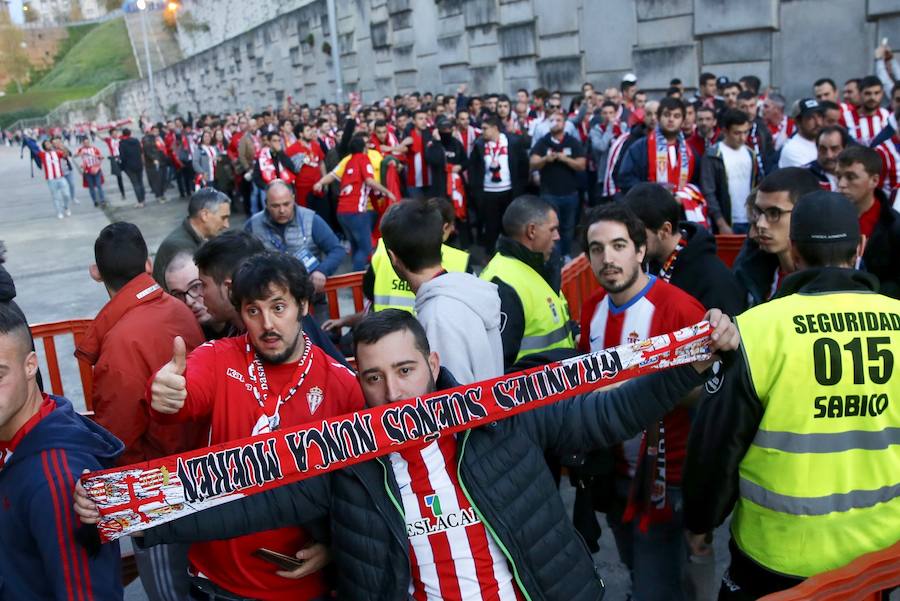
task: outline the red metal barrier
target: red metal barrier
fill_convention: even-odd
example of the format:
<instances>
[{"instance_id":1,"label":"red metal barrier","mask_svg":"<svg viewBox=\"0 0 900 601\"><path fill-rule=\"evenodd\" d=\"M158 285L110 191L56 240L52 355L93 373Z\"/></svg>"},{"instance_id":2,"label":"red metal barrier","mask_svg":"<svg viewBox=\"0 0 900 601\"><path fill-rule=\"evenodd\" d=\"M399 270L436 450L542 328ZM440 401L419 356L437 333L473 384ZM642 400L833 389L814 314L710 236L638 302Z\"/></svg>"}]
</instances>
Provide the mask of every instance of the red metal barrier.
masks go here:
<instances>
[{"instance_id":1,"label":"red metal barrier","mask_svg":"<svg viewBox=\"0 0 900 601\"><path fill-rule=\"evenodd\" d=\"M362 311L364 306L364 299L362 282L364 272L358 271L328 278L324 289L327 299L329 310L329 315L331 319L341 318L338 294L339 289L348 288L351 290L355 312Z\"/></svg>"},{"instance_id":2,"label":"red metal barrier","mask_svg":"<svg viewBox=\"0 0 900 601\"><path fill-rule=\"evenodd\" d=\"M575 320L580 320L582 304L599 286L586 255L582 253L563 268L561 280L561 290L569 304L570 317Z\"/></svg>"},{"instance_id":3,"label":"red metal barrier","mask_svg":"<svg viewBox=\"0 0 900 601\"><path fill-rule=\"evenodd\" d=\"M883 598L887 600L887 595L882 596L882 592L900 586L900 542L886 549L861 556L844 567L817 575L788 590L762 597L759 601L879 601Z\"/></svg>"},{"instance_id":4,"label":"red metal barrier","mask_svg":"<svg viewBox=\"0 0 900 601\"><path fill-rule=\"evenodd\" d=\"M58 355L56 349L56 336L72 335L76 347L81 341L86 331L90 326L92 319L76 319L65 321L38 324L31 326L32 337L36 340L40 339L43 343L44 353L48 373L43 375L49 380L50 391L54 394L64 396L64 390L60 372ZM78 364L87 413L92 414L92 367L85 362L79 360Z\"/></svg>"},{"instance_id":5,"label":"red metal barrier","mask_svg":"<svg viewBox=\"0 0 900 601\"><path fill-rule=\"evenodd\" d=\"M732 267L737 256L744 242L746 236L742 235L716 235L717 255L728 267Z\"/></svg>"}]
</instances>

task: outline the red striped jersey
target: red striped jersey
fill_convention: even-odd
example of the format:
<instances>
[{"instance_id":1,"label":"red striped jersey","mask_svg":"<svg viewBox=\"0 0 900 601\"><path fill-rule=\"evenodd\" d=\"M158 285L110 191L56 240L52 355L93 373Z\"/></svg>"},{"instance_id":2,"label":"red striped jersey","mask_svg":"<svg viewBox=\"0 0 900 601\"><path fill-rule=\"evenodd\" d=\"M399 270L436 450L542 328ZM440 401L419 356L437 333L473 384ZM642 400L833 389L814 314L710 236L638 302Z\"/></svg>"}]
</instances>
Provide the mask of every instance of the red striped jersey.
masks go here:
<instances>
[{"instance_id":1,"label":"red striped jersey","mask_svg":"<svg viewBox=\"0 0 900 601\"><path fill-rule=\"evenodd\" d=\"M337 214L360 213L365 212L368 204L369 188L366 182L366 178L375 178L374 169L366 153L354 153L345 165L342 173L338 172L339 166L332 172L340 179L340 189L337 210Z\"/></svg>"},{"instance_id":2,"label":"red striped jersey","mask_svg":"<svg viewBox=\"0 0 900 601\"><path fill-rule=\"evenodd\" d=\"M900 187L900 136L894 134L893 136L875 148L882 160L882 167L880 185L889 199L893 191Z\"/></svg>"},{"instance_id":3,"label":"red striped jersey","mask_svg":"<svg viewBox=\"0 0 900 601\"><path fill-rule=\"evenodd\" d=\"M853 122L847 124L848 133L862 145L868 146L887 124L891 113L886 108L878 108L873 114L868 116L861 114L859 110L855 108L850 113Z\"/></svg>"},{"instance_id":4,"label":"red striped jersey","mask_svg":"<svg viewBox=\"0 0 900 601\"><path fill-rule=\"evenodd\" d=\"M417 601L457 600L462 601L518 601L522 599L506 558L500 550L461 488L455 466L457 443L455 436L443 436L428 445L415 447L389 456L395 477L400 490L410 547L411 579L409 594Z\"/></svg>"},{"instance_id":5,"label":"red striped jersey","mask_svg":"<svg viewBox=\"0 0 900 601\"><path fill-rule=\"evenodd\" d=\"M706 311L697 300L682 290L651 275L646 286L624 305L616 306L603 288L593 294L582 306L580 350L586 352L637 342L653 336L664 334L691 325L703 319ZM682 407L677 407L665 415L667 481L673 485L680 482L690 424L688 412ZM640 436L624 443L629 476L632 476L640 445Z\"/></svg>"},{"instance_id":6,"label":"red striped jersey","mask_svg":"<svg viewBox=\"0 0 900 601\"><path fill-rule=\"evenodd\" d=\"M81 145L76 152L82 163L82 169L87 173L92 175L100 172L103 158L100 150L93 146L85 147Z\"/></svg>"},{"instance_id":7,"label":"red striped jersey","mask_svg":"<svg viewBox=\"0 0 900 601\"><path fill-rule=\"evenodd\" d=\"M417 130L415 126L411 126L407 135L412 138L413 142L407 149L407 185L411 187L426 187L430 185L430 169L426 163L424 154L427 143L422 133Z\"/></svg>"},{"instance_id":8,"label":"red striped jersey","mask_svg":"<svg viewBox=\"0 0 900 601\"><path fill-rule=\"evenodd\" d=\"M780 150L789 138L793 136L796 131L796 125L794 120L785 115L779 123L774 125L767 122L767 125L773 138L774 147L776 151Z\"/></svg>"},{"instance_id":9,"label":"red striped jersey","mask_svg":"<svg viewBox=\"0 0 900 601\"><path fill-rule=\"evenodd\" d=\"M48 180L57 179L63 177L63 175L61 163L63 159L62 154L57 151L53 150L51 151L40 151L39 156L42 163L45 179Z\"/></svg>"}]
</instances>

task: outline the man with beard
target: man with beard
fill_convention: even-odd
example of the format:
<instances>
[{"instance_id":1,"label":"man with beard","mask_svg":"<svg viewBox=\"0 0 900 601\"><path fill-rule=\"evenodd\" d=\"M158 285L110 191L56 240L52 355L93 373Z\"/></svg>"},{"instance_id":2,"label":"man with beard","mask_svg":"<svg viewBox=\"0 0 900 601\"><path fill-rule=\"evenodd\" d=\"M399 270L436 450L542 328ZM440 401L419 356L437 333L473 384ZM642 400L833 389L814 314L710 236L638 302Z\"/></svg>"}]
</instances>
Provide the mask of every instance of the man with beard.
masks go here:
<instances>
[{"instance_id":1,"label":"man with beard","mask_svg":"<svg viewBox=\"0 0 900 601\"><path fill-rule=\"evenodd\" d=\"M831 126L822 128L816 139L817 159L805 165L819 180L823 189L830 191L837 191L837 156L850 144L850 138L845 128L841 126Z\"/></svg>"},{"instance_id":2,"label":"man with beard","mask_svg":"<svg viewBox=\"0 0 900 601\"><path fill-rule=\"evenodd\" d=\"M861 145L868 146L888 124L890 112L881 106L884 96L883 83L875 76L868 76L860 80L859 86L861 103L851 112L851 121L846 124L849 133Z\"/></svg>"},{"instance_id":3,"label":"man with beard","mask_svg":"<svg viewBox=\"0 0 900 601\"><path fill-rule=\"evenodd\" d=\"M301 322L306 313L313 287L300 260L288 255L264 252L249 257L234 273L229 288L231 302L247 333L206 343L188 355L181 339L176 337L171 360L150 379L151 416L164 424L208 420L211 426L209 444L213 445L355 411L363 407L362 393L351 371L333 361L305 335ZM202 599L248 597L264 601L311 600L326 596L327 588L319 571L327 561L327 553L322 545L315 545L307 532L297 526L231 539L193 545L189 554L192 570L192 596ZM304 564L295 570L275 573L251 554L262 547L304 560Z\"/></svg>"},{"instance_id":4,"label":"man with beard","mask_svg":"<svg viewBox=\"0 0 900 601\"><path fill-rule=\"evenodd\" d=\"M773 170L775 158L774 145L771 133L763 120L758 115L759 98L752 92L743 90L738 96L738 109L745 113L750 121L751 128L747 138L746 144L754 151L757 161L760 175L764 176Z\"/></svg>"},{"instance_id":5,"label":"man with beard","mask_svg":"<svg viewBox=\"0 0 900 601\"><path fill-rule=\"evenodd\" d=\"M682 406L676 406L640 435L624 442L617 472L628 476L618 478L615 483L616 507L608 516L621 558L631 571L633 596L637 599L655 601L683 600L682 580L688 551L682 533L681 474L690 426L689 410ZM648 249L645 225L625 206L610 204L593 210L588 217L584 244L594 273L601 287L582 307L579 351L588 352L638 341L688 326L702 319L705 311L700 303L684 291L644 272L642 266ZM690 391L685 390L678 398L685 398Z\"/></svg>"},{"instance_id":6,"label":"man with beard","mask_svg":"<svg viewBox=\"0 0 900 601\"><path fill-rule=\"evenodd\" d=\"M696 129L691 135L686 138L686 142L691 148L698 159L704 155L708 149L717 143L720 137L720 130L718 126L718 118L714 109L704 106L700 106L696 111Z\"/></svg>"},{"instance_id":7,"label":"man with beard","mask_svg":"<svg viewBox=\"0 0 900 601\"><path fill-rule=\"evenodd\" d=\"M716 254L716 242L711 233L697 223L681 220L682 208L669 191L657 184L643 183L632 188L622 201L645 225L647 236L648 273L685 291L707 308L717 307L730 315L736 315L746 308L745 295L733 273Z\"/></svg>"},{"instance_id":8,"label":"man with beard","mask_svg":"<svg viewBox=\"0 0 900 601\"><path fill-rule=\"evenodd\" d=\"M822 108L814 98L808 98L800 100L794 113L794 118L797 125L797 134L788 140L782 148L778 164L779 168L804 166L817 158L816 138L823 125Z\"/></svg>"},{"instance_id":9,"label":"man with beard","mask_svg":"<svg viewBox=\"0 0 900 601\"><path fill-rule=\"evenodd\" d=\"M337 597L356 601L485 598L508 601L525 598L553 601L593 601L603 596L604 587L556 492L556 485L543 460L545 452L562 454L609 446L655 421L688 391L703 382L696 372L709 368L711 360L641 378L610 391L594 392L452 436L442 436L385 456L228 503L145 532L147 545L174 540L204 540L248 533L322 518L329 520L336 565ZM458 385L450 373L440 367L440 357L430 349L423 327L407 312L390 309L370 315L354 330L354 346L360 372L358 378L369 407L377 407ZM736 349L740 338L728 319L715 310L708 316L715 328L712 350ZM96 523L100 515L79 486L76 490L77 510L83 521ZM164 402L178 406L181 398L173 391Z\"/></svg>"},{"instance_id":10,"label":"man with beard","mask_svg":"<svg viewBox=\"0 0 900 601\"><path fill-rule=\"evenodd\" d=\"M684 116L684 103L678 99L670 97L660 100L657 114L659 123L656 129L648 132L647 137L637 141L630 147L622 160L622 164L618 174L617 183L622 190L626 192L635 185L643 181L648 181L662 184L674 191L682 188L689 183L696 183L698 158L686 143L681 127Z\"/></svg>"}]
</instances>

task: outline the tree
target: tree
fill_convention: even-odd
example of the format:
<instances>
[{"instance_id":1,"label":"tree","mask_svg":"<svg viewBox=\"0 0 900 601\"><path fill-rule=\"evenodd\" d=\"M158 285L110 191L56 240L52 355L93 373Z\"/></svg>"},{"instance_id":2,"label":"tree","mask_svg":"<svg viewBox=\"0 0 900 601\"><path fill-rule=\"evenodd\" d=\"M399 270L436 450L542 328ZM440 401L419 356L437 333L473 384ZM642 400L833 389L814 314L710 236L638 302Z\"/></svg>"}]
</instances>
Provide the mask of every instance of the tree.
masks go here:
<instances>
[{"instance_id":1,"label":"tree","mask_svg":"<svg viewBox=\"0 0 900 601\"><path fill-rule=\"evenodd\" d=\"M26 80L30 65L29 58L24 48L24 37L22 31L11 22L10 17L7 11L0 11L0 71L5 72L16 85L19 94L22 94L22 85Z\"/></svg>"}]
</instances>

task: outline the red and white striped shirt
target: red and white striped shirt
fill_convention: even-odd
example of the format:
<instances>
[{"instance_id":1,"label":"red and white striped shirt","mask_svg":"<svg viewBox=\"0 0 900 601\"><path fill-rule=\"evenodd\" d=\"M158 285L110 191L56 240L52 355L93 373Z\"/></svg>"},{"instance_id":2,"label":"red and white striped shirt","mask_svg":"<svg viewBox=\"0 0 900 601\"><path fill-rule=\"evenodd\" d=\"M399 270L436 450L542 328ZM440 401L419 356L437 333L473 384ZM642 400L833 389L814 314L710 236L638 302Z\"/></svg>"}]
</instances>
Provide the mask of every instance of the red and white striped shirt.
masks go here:
<instances>
[{"instance_id":1,"label":"red and white striped shirt","mask_svg":"<svg viewBox=\"0 0 900 601\"><path fill-rule=\"evenodd\" d=\"M604 177L602 189L603 196L614 196L618 191L618 187L614 179L614 170L619 160L623 146L629 137L629 133L624 133L615 140L610 147L607 158L606 171Z\"/></svg>"},{"instance_id":2,"label":"red and white striped shirt","mask_svg":"<svg viewBox=\"0 0 900 601\"><path fill-rule=\"evenodd\" d=\"M390 455L390 460L401 495L410 547L411 579L409 594L417 601L459 600L464 601L518 601L522 600L507 560L487 531L477 512L467 499L459 483L455 463L457 444L455 436L442 436L437 441Z\"/></svg>"},{"instance_id":3,"label":"red and white striped shirt","mask_svg":"<svg viewBox=\"0 0 900 601\"><path fill-rule=\"evenodd\" d=\"M889 199L894 191L900 187L900 135L896 134L875 148L882 160L882 168L880 185Z\"/></svg>"},{"instance_id":4,"label":"red and white striped shirt","mask_svg":"<svg viewBox=\"0 0 900 601\"><path fill-rule=\"evenodd\" d=\"M848 133L862 145L868 146L887 124L890 117L890 112L884 108L879 108L871 115L867 116L860 113L858 109L852 110L850 115L852 119L852 124L847 124Z\"/></svg>"},{"instance_id":5,"label":"red and white striped shirt","mask_svg":"<svg viewBox=\"0 0 900 601\"><path fill-rule=\"evenodd\" d=\"M682 328L702 320L705 310L701 304L686 292L651 275L650 281L639 293L622 306L615 306L605 290L601 289L589 298L582 307L580 350L586 352L632 343ZM667 464L667 480L674 485L680 482L690 424L689 415L683 407L677 407L665 416ZM641 439L639 435L623 444L628 466L629 477L633 477Z\"/></svg>"},{"instance_id":6,"label":"red and white striped shirt","mask_svg":"<svg viewBox=\"0 0 900 601\"><path fill-rule=\"evenodd\" d=\"M767 125L773 138L774 147L776 151L780 150L789 138L793 136L796 131L796 125L793 119L790 118L785 115L780 122L776 125L767 122Z\"/></svg>"},{"instance_id":7,"label":"red and white striped shirt","mask_svg":"<svg viewBox=\"0 0 900 601\"><path fill-rule=\"evenodd\" d=\"M83 172L93 175L100 172L103 158L101 151L97 148L93 146L86 147L82 146L77 149L76 154L81 160Z\"/></svg>"},{"instance_id":8,"label":"red and white striped shirt","mask_svg":"<svg viewBox=\"0 0 900 601\"><path fill-rule=\"evenodd\" d=\"M61 178L63 177L62 166L61 167L62 155L58 151L52 150L54 151L42 151L39 153L39 157L42 163L45 179L50 180Z\"/></svg>"}]
</instances>

